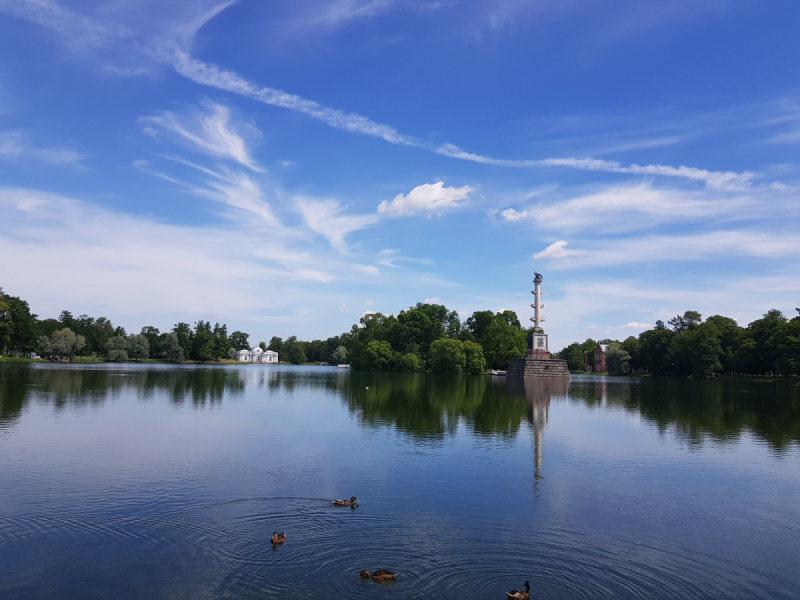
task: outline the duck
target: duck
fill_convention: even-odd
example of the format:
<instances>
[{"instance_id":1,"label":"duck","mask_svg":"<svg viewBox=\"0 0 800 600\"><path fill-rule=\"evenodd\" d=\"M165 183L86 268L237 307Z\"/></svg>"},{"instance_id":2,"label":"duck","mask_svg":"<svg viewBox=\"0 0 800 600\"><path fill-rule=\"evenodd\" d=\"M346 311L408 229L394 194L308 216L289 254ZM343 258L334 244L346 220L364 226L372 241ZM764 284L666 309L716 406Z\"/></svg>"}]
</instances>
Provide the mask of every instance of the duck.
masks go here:
<instances>
[{"instance_id":1,"label":"duck","mask_svg":"<svg viewBox=\"0 0 800 600\"><path fill-rule=\"evenodd\" d=\"M371 573L367 570L361 570L360 577L364 579L370 578L374 580L379 582L391 580L395 580L398 573L393 572L385 570L378 570Z\"/></svg>"},{"instance_id":2,"label":"duck","mask_svg":"<svg viewBox=\"0 0 800 600\"><path fill-rule=\"evenodd\" d=\"M337 506L354 506L358 503L358 499L353 495L350 500L337 499L333 500L333 504Z\"/></svg>"},{"instance_id":3,"label":"duck","mask_svg":"<svg viewBox=\"0 0 800 600\"><path fill-rule=\"evenodd\" d=\"M530 586L529 581L525 581L524 585L525 587L525 591L521 590L513 590L507 592L507 598L510 600L530 600Z\"/></svg>"},{"instance_id":4,"label":"duck","mask_svg":"<svg viewBox=\"0 0 800 600\"><path fill-rule=\"evenodd\" d=\"M286 532L274 532L272 537L271 542L274 546L283 544L286 540Z\"/></svg>"}]
</instances>

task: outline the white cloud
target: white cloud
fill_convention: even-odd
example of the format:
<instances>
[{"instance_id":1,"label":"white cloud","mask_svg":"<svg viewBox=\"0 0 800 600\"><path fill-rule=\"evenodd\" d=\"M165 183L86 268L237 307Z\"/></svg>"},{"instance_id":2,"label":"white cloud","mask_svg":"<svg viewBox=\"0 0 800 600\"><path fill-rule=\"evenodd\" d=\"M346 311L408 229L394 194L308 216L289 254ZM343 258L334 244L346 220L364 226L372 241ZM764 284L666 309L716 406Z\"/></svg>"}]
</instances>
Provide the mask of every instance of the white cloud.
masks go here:
<instances>
[{"instance_id":1,"label":"white cloud","mask_svg":"<svg viewBox=\"0 0 800 600\"><path fill-rule=\"evenodd\" d=\"M434 297L432 298L426 298L424 301L425 304L440 304L441 302L441 297Z\"/></svg>"},{"instance_id":2,"label":"white cloud","mask_svg":"<svg viewBox=\"0 0 800 600\"><path fill-rule=\"evenodd\" d=\"M533 259L560 259L578 256L585 254L585 250L575 250L567 249L568 242L561 240L550 245L544 250L533 255Z\"/></svg>"},{"instance_id":3,"label":"white cloud","mask_svg":"<svg viewBox=\"0 0 800 600\"><path fill-rule=\"evenodd\" d=\"M621 328L639 330L644 330L649 329L653 327L653 325L648 323L630 322L625 325Z\"/></svg>"},{"instance_id":4,"label":"white cloud","mask_svg":"<svg viewBox=\"0 0 800 600\"><path fill-rule=\"evenodd\" d=\"M549 205L543 204L521 211L510 208L502 211L503 218L509 222L531 221L539 228L574 231L586 229L617 232L654 227L660 224L682 222L707 222L711 220L755 218L768 216L763 210L764 190L757 190L758 193L738 194L653 188L649 183L636 186L612 186L597 192ZM783 206L790 206L795 203L787 194L780 195L779 190L769 194L773 205L778 211Z\"/></svg>"},{"instance_id":5,"label":"white cloud","mask_svg":"<svg viewBox=\"0 0 800 600\"><path fill-rule=\"evenodd\" d=\"M251 139L261 134L254 128L241 123L232 124L230 110L225 106L211 102L204 103L205 111L193 110L186 115L180 115L167 111L155 116L142 117L140 121L156 126L159 130L147 127L144 132L154 135L166 131L173 140L198 152L235 161L252 170L261 171L252 157L244 137Z\"/></svg>"},{"instance_id":6,"label":"white cloud","mask_svg":"<svg viewBox=\"0 0 800 600\"><path fill-rule=\"evenodd\" d=\"M78 166L85 156L73 150L60 148L37 148L31 145L21 132L13 131L0 132L0 159L8 160L29 159L53 165L64 166Z\"/></svg>"},{"instance_id":7,"label":"white cloud","mask_svg":"<svg viewBox=\"0 0 800 600\"><path fill-rule=\"evenodd\" d=\"M237 171L224 167L215 170L180 159L170 159L195 170L207 176L200 183L186 182L151 168L149 162L141 160L134 162L134 166L145 172L156 176L180 186L193 195L231 206L261 217L265 223L273 227L279 227L280 223L273 213L258 182L253 179L245 172Z\"/></svg>"},{"instance_id":8,"label":"white cloud","mask_svg":"<svg viewBox=\"0 0 800 600\"><path fill-rule=\"evenodd\" d=\"M623 164L589 157L548 158L535 160L513 160L497 159L466 151L452 144L432 145L400 133L391 126L381 124L361 115L338 110L284 91L255 84L235 73L196 59L186 51L198 29L221 11L230 6L232 2L213 3L207 2L187 13L178 9L164 25L150 19L142 30L157 29L156 33L142 36L145 41L138 40L127 27L118 26L73 13L48 0L0 0L0 10L52 29L70 37L100 47L114 41L127 44L125 56L132 54L145 55L172 67L180 74L196 83L247 97L266 104L300 112L338 129L383 139L389 143L421 147L445 156L495 166L522 168L564 167L582 170L626 174L677 177L704 183L709 188L730 189L747 187L756 174L749 172L716 171L684 166ZM340 0L333 13L342 15L383 10L387 4L384 0L355 4L346 0Z\"/></svg>"},{"instance_id":9,"label":"white cloud","mask_svg":"<svg viewBox=\"0 0 800 600\"><path fill-rule=\"evenodd\" d=\"M301 213L306 224L310 229L328 239L332 246L341 251L346 250L345 237L348 233L374 225L378 220L376 215L350 215L342 214L342 210L338 202L334 200L318 200L300 197L296 199L296 206Z\"/></svg>"},{"instance_id":10,"label":"white cloud","mask_svg":"<svg viewBox=\"0 0 800 600\"><path fill-rule=\"evenodd\" d=\"M407 195L399 194L390 202L383 200L378 207L378 212L399 215L408 215L417 212L435 212L460 206L467 200L468 196L475 189L467 185L459 188L455 187L444 187L443 181L432 184L423 184L412 189Z\"/></svg>"},{"instance_id":11,"label":"white cloud","mask_svg":"<svg viewBox=\"0 0 800 600\"><path fill-rule=\"evenodd\" d=\"M4 287L18 290L37 302L44 314L56 314L66 306L87 310L98 305L113 307L114 316L134 315L143 319L199 316L214 312L240 318L255 318L277 308L292 306L299 298L294 286L301 281L329 282L337 278L352 278L348 273L349 267L321 253L317 255L308 250L308 243L301 252L287 248L280 238L266 237L259 227L189 227L169 225L144 217L116 213L69 198L34 190L0 188L0 255L22 257L2 264Z\"/></svg>"},{"instance_id":12,"label":"white cloud","mask_svg":"<svg viewBox=\"0 0 800 600\"><path fill-rule=\"evenodd\" d=\"M675 236L662 235L628 239L615 239L603 242L600 246L593 249L587 248L579 261L572 261L569 255L542 257L554 259L553 266L559 268L597 266L610 266L624 264L638 264L661 261L666 262L688 262L745 256L759 258L780 258L791 259L800 254L800 237L793 232L723 231L691 235Z\"/></svg>"},{"instance_id":13,"label":"white cloud","mask_svg":"<svg viewBox=\"0 0 800 600\"><path fill-rule=\"evenodd\" d=\"M300 112L338 129L370 136L382 138L391 143L406 145L419 145L414 140L398 133L395 129L375 122L363 116L326 107L314 101L304 99L299 96L287 93L276 89L255 85L234 73L200 61L180 50L162 49L157 52L161 59L173 66L177 72L196 83L235 93L271 105L281 107Z\"/></svg>"},{"instance_id":14,"label":"white cloud","mask_svg":"<svg viewBox=\"0 0 800 600\"><path fill-rule=\"evenodd\" d=\"M445 144L433 149L437 153L451 157L494 166L521 168L565 167L579 170L644 175L653 175L682 178L702 182L709 188L724 189L736 189L746 187L755 176L753 172L712 171L684 166L676 167L665 165L622 165L621 163L588 157L582 158L550 158L534 160L514 160L496 159L468 152L451 144Z\"/></svg>"}]
</instances>

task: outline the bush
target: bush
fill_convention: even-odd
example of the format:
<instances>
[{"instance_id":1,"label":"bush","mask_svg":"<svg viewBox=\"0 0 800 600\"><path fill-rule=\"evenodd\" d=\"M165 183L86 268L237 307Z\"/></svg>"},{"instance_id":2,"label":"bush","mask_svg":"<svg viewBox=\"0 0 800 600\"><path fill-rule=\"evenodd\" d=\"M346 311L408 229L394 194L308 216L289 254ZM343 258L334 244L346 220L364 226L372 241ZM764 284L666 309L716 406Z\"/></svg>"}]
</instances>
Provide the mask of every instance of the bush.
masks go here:
<instances>
[{"instance_id":1,"label":"bush","mask_svg":"<svg viewBox=\"0 0 800 600\"><path fill-rule=\"evenodd\" d=\"M431 364L433 372L463 373L466 365L466 357L463 346L464 343L456 339L440 339L433 342L431 346Z\"/></svg>"},{"instance_id":2,"label":"bush","mask_svg":"<svg viewBox=\"0 0 800 600\"><path fill-rule=\"evenodd\" d=\"M402 355L397 366L397 370L404 372L413 372L420 371L423 366L421 361L417 355L413 353L408 353L403 355Z\"/></svg>"},{"instance_id":3,"label":"bush","mask_svg":"<svg viewBox=\"0 0 800 600\"><path fill-rule=\"evenodd\" d=\"M463 341L462 346L465 356L465 373L478 374L483 372L486 367L486 361L483 354L483 349L478 343L470 341Z\"/></svg>"},{"instance_id":4,"label":"bush","mask_svg":"<svg viewBox=\"0 0 800 600\"><path fill-rule=\"evenodd\" d=\"M391 346L388 341L370 341L367 345L362 357L362 368L365 370L370 370L387 371L392 370L393 362L393 354Z\"/></svg>"}]
</instances>

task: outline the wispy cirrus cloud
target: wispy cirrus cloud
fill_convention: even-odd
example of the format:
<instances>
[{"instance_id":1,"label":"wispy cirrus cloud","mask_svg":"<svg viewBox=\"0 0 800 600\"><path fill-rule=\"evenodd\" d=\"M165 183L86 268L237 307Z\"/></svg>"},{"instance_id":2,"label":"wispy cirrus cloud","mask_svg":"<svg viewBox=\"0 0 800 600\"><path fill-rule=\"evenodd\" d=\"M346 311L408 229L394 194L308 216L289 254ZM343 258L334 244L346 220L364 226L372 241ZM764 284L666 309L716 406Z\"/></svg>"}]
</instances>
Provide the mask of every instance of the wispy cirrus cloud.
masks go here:
<instances>
[{"instance_id":1,"label":"wispy cirrus cloud","mask_svg":"<svg viewBox=\"0 0 800 600\"><path fill-rule=\"evenodd\" d=\"M530 222L538 228L562 231L571 231L601 228L609 233L649 228L669 223L731 220L762 217L766 216L761 207L765 199L763 194L730 193L718 194L705 191L690 191L666 188L657 188L648 183L634 186L614 185L598 191L567 200L550 204L541 203L536 206L519 211L513 208L506 209L501 212L503 218L510 222ZM777 211L791 200L785 194L772 193L769 198Z\"/></svg>"},{"instance_id":2,"label":"wispy cirrus cloud","mask_svg":"<svg viewBox=\"0 0 800 600\"><path fill-rule=\"evenodd\" d=\"M86 156L71 149L59 148L42 148L34 146L20 131L0 132L0 160L6 160L29 159L48 164L62 166L79 166Z\"/></svg>"},{"instance_id":3,"label":"wispy cirrus cloud","mask_svg":"<svg viewBox=\"0 0 800 600\"><path fill-rule=\"evenodd\" d=\"M534 159L498 159L467 151L449 143L435 145L401 133L393 127L376 122L362 115L338 110L281 90L255 84L234 72L192 57L187 50L196 31L233 2L204 3L190 12L180 11L173 17L169 31L179 31L183 34L174 38L141 34L133 35L128 28L106 23L99 19L75 14L51 0L0 0L0 10L52 29L72 38L84 36L95 45L104 45L113 42L128 44L131 51L172 67L180 74L195 83L236 94L267 104L299 112L337 129L383 139L389 143L423 148L448 157L501 167L524 168L568 168L586 171L681 178L703 183L708 187L722 189L747 187L755 176L753 172L714 171L686 166L624 164L590 157L569 157ZM384 5L379 1L370 9L371 3L353 4L350 8L361 6L362 10L377 10Z\"/></svg>"},{"instance_id":4,"label":"wispy cirrus cloud","mask_svg":"<svg viewBox=\"0 0 800 600\"><path fill-rule=\"evenodd\" d=\"M345 236L350 233L374 225L378 220L377 215L352 215L344 214L339 202L334 200L321 200L303 197L295 198L295 205L302 215L305 223L310 229L328 239L332 246L341 251L346 251Z\"/></svg>"},{"instance_id":5,"label":"wispy cirrus cloud","mask_svg":"<svg viewBox=\"0 0 800 600\"><path fill-rule=\"evenodd\" d=\"M782 231L745 231L728 230L688 235L657 235L632 238L620 238L588 244L577 250L566 250L567 241L556 242L541 252L534 254L534 258L550 259L552 268L575 268L629 264L644 264L658 262L692 262L717 259L725 257L778 258L789 259L800 254L800 239L794 232Z\"/></svg>"},{"instance_id":6,"label":"wispy cirrus cloud","mask_svg":"<svg viewBox=\"0 0 800 600\"><path fill-rule=\"evenodd\" d=\"M214 102L203 102L203 110L196 108L183 115L165 111L153 116L140 117L140 121L148 124L144 131L155 137L166 133L172 139L192 150L217 157L232 160L254 171L263 171L254 160L245 138L253 139L260 136L260 132L254 127L239 122L232 124L230 108Z\"/></svg>"}]
</instances>

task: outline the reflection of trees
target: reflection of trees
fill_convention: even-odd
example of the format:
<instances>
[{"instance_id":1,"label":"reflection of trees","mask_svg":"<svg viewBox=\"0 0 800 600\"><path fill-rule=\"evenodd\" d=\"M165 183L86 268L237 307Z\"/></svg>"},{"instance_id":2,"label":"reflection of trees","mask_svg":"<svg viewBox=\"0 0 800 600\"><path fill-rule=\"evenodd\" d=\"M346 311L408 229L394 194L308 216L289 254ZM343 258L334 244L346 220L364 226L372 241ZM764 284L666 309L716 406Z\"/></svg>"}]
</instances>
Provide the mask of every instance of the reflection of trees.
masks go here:
<instances>
[{"instance_id":1,"label":"reflection of trees","mask_svg":"<svg viewBox=\"0 0 800 600\"><path fill-rule=\"evenodd\" d=\"M248 382L237 369L213 368L168 368L126 369L51 367L40 368L24 366L12 366L0 370L0 428L16 420L32 397L39 401L50 402L58 409L70 406L97 405L126 391L133 392L142 398L151 398L158 394L165 394L175 403L182 403L189 399L194 406L220 403L224 395L240 394Z\"/></svg>"},{"instance_id":2,"label":"reflection of trees","mask_svg":"<svg viewBox=\"0 0 800 600\"><path fill-rule=\"evenodd\" d=\"M414 374L355 371L339 379L340 391L350 410L360 414L362 424L370 426L393 425L401 431L422 438L437 439L446 434L454 434L462 418L477 435L515 436L526 415L525 399L511 394L503 381L496 385L488 378L480 376L437 374Z\"/></svg>"},{"instance_id":3,"label":"reflection of trees","mask_svg":"<svg viewBox=\"0 0 800 600\"><path fill-rule=\"evenodd\" d=\"M601 405L604 401L607 405L621 407L656 424L662 432L672 426L689 445L700 445L708 439L721 443L738 440L744 431L749 431L768 443L773 450L782 451L792 444L800 444L800 388L784 381L760 382L742 378L725 378L710 380L661 379L657 380L641 379L628 380L616 379L588 379L574 378L569 391L571 399L578 399L589 405Z\"/></svg>"}]
</instances>

